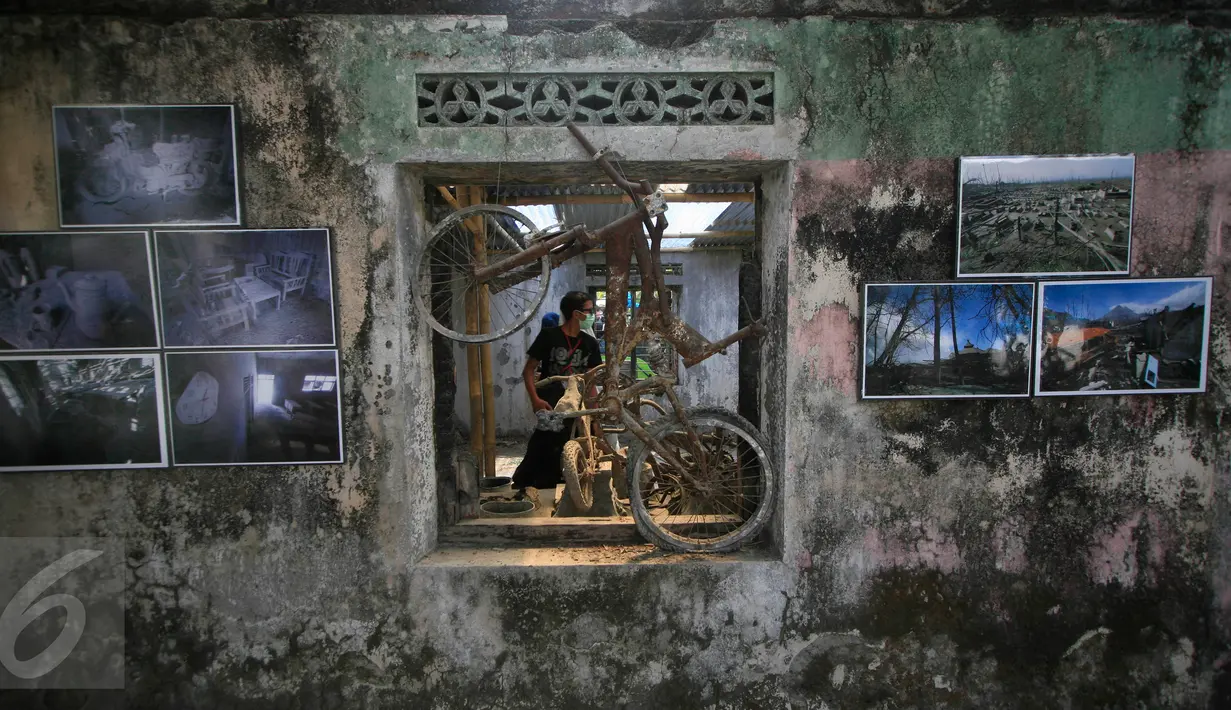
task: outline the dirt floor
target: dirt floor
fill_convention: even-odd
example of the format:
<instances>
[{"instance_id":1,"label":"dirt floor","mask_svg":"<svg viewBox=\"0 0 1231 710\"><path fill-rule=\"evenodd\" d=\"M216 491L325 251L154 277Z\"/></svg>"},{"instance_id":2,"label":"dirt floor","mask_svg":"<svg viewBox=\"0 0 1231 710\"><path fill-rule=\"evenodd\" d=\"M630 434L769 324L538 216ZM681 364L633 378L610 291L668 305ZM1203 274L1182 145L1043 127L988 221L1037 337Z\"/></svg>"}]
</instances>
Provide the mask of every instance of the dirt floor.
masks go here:
<instances>
[{"instance_id":1,"label":"dirt floor","mask_svg":"<svg viewBox=\"0 0 1231 710\"><path fill-rule=\"evenodd\" d=\"M167 340L170 345L217 346L300 345L333 345L333 316L328 301L293 295L284 300L280 309L276 310L271 300L257 304L257 320L247 331L241 325L230 328L219 337L213 338L193 327L189 318L183 318L168 324Z\"/></svg>"},{"instance_id":2,"label":"dirt floor","mask_svg":"<svg viewBox=\"0 0 1231 710\"><path fill-rule=\"evenodd\" d=\"M515 470L522 460L525 453L526 441L519 439L497 440L496 475L512 477Z\"/></svg>"},{"instance_id":3,"label":"dirt floor","mask_svg":"<svg viewBox=\"0 0 1231 710\"><path fill-rule=\"evenodd\" d=\"M1045 365L1039 388L1045 392L1060 391L1101 391L1105 390L1180 389L1199 387L1199 365L1185 366L1181 364L1165 363L1160 367L1157 387L1150 388L1123 355L1113 350L1109 350L1091 357L1081 365L1069 371L1060 373L1049 372Z\"/></svg>"}]
</instances>

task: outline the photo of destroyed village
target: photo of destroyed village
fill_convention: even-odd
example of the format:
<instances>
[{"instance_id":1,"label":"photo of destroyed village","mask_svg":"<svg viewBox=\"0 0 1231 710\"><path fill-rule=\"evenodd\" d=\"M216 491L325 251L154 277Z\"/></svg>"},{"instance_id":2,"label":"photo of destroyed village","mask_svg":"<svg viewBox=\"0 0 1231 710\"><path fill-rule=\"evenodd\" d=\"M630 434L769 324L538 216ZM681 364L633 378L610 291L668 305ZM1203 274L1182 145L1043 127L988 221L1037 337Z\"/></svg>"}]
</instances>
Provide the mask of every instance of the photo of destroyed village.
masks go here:
<instances>
[{"instance_id":1,"label":"photo of destroyed village","mask_svg":"<svg viewBox=\"0 0 1231 710\"><path fill-rule=\"evenodd\" d=\"M958 276L998 276L1126 274L1129 261L1132 216L1134 155L1101 155L1053 157L990 157L962 158L960 166Z\"/></svg>"},{"instance_id":2,"label":"photo of destroyed village","mask_svg":"<svg viewBox=\"0 0 1231 710\"><path fill-rule=\"evenodd\" d=\"M863 398L951 398L1028 396L1034 296L1034 285L1027 283L938 283L930 284L869 284L865 288Z\"/></svg>"},{"instance_id":3,"label":"photo of destroyed village","mask_svg":"<svg viewBox=\"0 0 1231 710\"><path fill-rule=\"evenodd\" d=\"M1211 278L1113 280L1041 284L1040 337L1036 394L1051 395L1200 392L1205 390Z\"/></svg>"}]
</instances>

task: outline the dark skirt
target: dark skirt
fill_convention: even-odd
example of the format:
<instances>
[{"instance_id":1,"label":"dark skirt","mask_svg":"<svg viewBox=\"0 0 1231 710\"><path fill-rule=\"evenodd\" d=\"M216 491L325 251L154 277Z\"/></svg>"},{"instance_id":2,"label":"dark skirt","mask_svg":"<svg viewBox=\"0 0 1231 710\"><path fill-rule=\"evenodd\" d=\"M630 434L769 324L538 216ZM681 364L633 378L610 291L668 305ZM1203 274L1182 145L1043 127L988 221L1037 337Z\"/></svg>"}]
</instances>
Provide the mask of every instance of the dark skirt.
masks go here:
<instances>
[{"instance_id":1,"label":"dark skirt","mask_svg":"<svg viewBox=\"0 0 1231 710\"><path fill-rule=\"evenodd\" d=\"M552 488L563 481L561 467L561 459L564 446L571 437L572 426L566 426L559 432L535 430L528 441L526 455L515 471L512 484L514 488L524 488L530 486L541 489Z\"/></svg>"}]
</instances>

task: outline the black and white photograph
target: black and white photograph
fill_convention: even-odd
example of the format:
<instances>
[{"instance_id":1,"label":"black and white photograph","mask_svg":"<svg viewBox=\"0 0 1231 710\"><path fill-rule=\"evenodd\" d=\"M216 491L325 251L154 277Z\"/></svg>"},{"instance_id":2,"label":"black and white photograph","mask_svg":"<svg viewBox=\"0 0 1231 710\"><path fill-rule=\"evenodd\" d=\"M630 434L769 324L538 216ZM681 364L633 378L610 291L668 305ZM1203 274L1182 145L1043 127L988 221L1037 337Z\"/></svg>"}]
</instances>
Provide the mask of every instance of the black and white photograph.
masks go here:
<instances>
[{"instance_id":1,"label":"black and white photograph","mask_svg":"<svg viewBox=\"0 0 1231 710\"><path fill-rule=\"evenodd\" d=\"M1135 157L1131 154L1117 155L974 157L960 158L957 277L1019 277L1077 275L1115 275L1128 273L1132 225Z\"/></svg>"},{"instance_id":2,"label":"black and white photograph","mask_svg":"<svg viewBox=\"0 0 1231 710\"><path fill-rule=\"evenodd\" d=\"M158 348L160 344L154 313L153 271L148 232L49 232L45 233L0 233L0 351L17 350L91 351Z\"/></svg>"},{"instance_id":3,"label":"black and white photograph","mask_svg":"<svg viewBox=\"0 0 1231 710\"><path fill-rule=\"evenodd\" d=\"M186 225L240 225L240 215L234 111L231 105L53 106L55 151L61 227L76 227Z\"/></svg>"},{"instance_id":4,"label":"black and white photograph","mask_svg":"<svg viewBox=\"0 0 1231 710\"><path fill-rule=\"evenodd\" d=\"M1038 329L1039 337L1035 394L1040 395L1091 395L1205 392L1206 386L1212 279L1208 277L1157 279L1127 279L1041 283Z\"/></svg>"},{"instance_id":5,"label":"black and white photograph","mask_svg":"<svg viewBox=\"0 0 1231 710\"><path fill-rule=\"evenodd\" d=\"M236 352L203 351L166 353L173 460L176 465L275 464L336 463L343 461L340 410L340 378L336 351L258 351Z\"/></svg>"},{"instance_id":6,"label":"black and white photograph","mask_svg":"<svg viewBox=\"0 0 1231 710\"><path fill-rule=\"evenodd\" d=\"M864 357L862 395L865 399L1027 397L1029 390L1034 297L1033 283L1004 283L944 282L940 283L866 284L864 292Z\"/></svg>"},{"instance_id":7,"label":"black and white photograph","mask_svg":"<svg viewBox=\"0 0 1231 710\"><path fill-rule=\"evenodd\" d=\"M268 229L205 231L155 231L155 236L163 332L167 348L247 347L251 346L326 347L335 345L335 337L329 230L322 228L308 229Z\"/></svg>"},{"instance_id":8,"label":"black and white photograph","mask_svg":"<svg viewBox=\"0 0 1231 710\"><path fill-rule=\"evenodd\" d=\"M0 471L37 471L166 467L167 461L162 388L162 365L156 353L137 355L88 355L0 356Z\"/></svg>"}]
</instances>

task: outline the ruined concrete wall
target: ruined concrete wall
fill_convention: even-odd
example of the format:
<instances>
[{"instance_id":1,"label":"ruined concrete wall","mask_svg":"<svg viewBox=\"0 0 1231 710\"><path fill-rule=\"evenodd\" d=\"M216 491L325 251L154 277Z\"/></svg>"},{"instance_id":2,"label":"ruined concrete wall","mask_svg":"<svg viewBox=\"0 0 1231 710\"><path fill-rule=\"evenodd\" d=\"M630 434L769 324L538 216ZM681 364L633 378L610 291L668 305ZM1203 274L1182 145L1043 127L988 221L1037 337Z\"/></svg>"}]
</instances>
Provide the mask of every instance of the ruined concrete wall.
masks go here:
<instances>
[{"instance_id":1,"label":"ruined concrete wall","mask_svg":"<svg viewBox=\"0 0 1231 710\"><path fill-rule=\"evenodd\" d=\"M685 252L671 259L682 262L684 273L680 317L709 339L716 340L738 330L740 251L733 249ZM738 379L739 345L735 344L727 351L691 368L677 367L681 396L689 406L716 406L736 411L738 396Z\"/></svg>"},{"instance_id":2,"label":"ruined concrete wall","mask_svg":"<svg viewBox=\"0 0 1231 710\"><path fill-rule=\"evenodd\" d=\"M249 226L331 226L336 243L348 462L343 466L4 475L0 480L0 535L122 535L128 553L128 688L94 700L140 707L540 707L1213 707L1225 697L1231 557L1228 547L1227 297L1231 114L1226 34L1184 26L1077 20L1024 24L731 21L674 50L650 48L613 28L513 36L498 19L457 26L379 17L156 23L67 19L0 19L7 42L0 51L0 229L51 229L56 223L49 106L69 102L236 102L240 111L245 213ZM552 131L431 132L414 124L415 71L535 71L572 70L775 69L779 119L773 128L622 129L621 148L640 160L766 161L766 242L779 245L764 264L772 332L765 346L763 409L785 492L769 560L670 564L454 565L431 551L436 525L430 330L406 304L405 260L423 228L413 198L423 187L398 161L580 160ZM946 278L953 262L953 160L957 155L1114 150L1139 154L1134 273L1217 276L1209 395L865 404L855 398L859 282L867 279ZM49 697L0 696L27 704Z\"/></svg>"}]
</instances>

